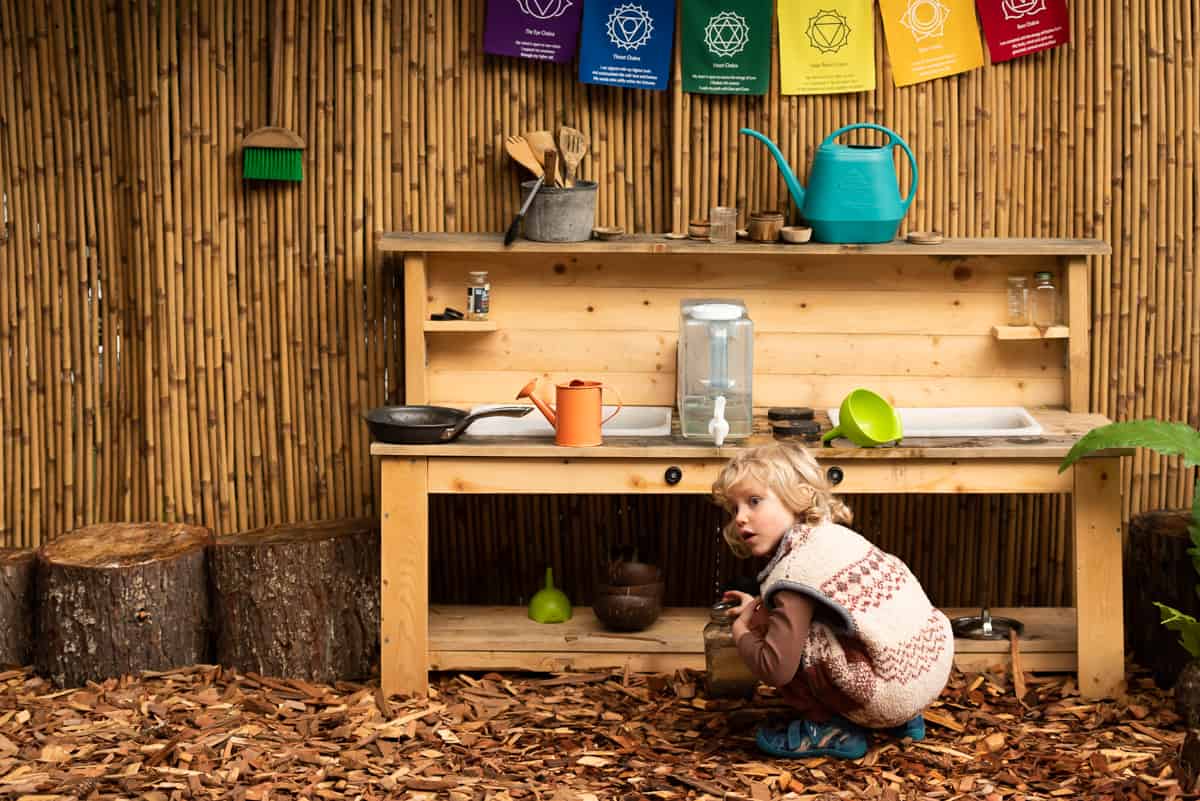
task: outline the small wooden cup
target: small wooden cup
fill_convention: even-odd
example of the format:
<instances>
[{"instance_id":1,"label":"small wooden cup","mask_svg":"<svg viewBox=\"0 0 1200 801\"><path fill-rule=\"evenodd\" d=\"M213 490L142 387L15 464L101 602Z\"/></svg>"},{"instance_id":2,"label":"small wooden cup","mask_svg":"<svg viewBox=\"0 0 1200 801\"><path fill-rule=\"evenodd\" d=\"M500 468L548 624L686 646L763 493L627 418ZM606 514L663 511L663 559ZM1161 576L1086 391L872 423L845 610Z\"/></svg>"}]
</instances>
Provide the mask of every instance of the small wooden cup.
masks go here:
<instances>
[{"instance_id":1,"label":"small wooden cup","mask_svg":"<svg viewBox=\"0 0 1200 801\"><path fill-rule=\"evenodd\" d=\"M752 241L763 242L776 242L779 238L784 221L784 215L776 210L751 213L748 226L749 236Z\"/></svg>"},{"instance_id":2,"label":"small wooden cup","mask_svg":"<svg viewBox=\"0 0 1200 801\"><path fill-rule=\"evenodd\" d=\"M689 221L688 232L690 238L708 240L710 232L710 224L709 220L696 219Z\"/></svg>"}]
</instances>

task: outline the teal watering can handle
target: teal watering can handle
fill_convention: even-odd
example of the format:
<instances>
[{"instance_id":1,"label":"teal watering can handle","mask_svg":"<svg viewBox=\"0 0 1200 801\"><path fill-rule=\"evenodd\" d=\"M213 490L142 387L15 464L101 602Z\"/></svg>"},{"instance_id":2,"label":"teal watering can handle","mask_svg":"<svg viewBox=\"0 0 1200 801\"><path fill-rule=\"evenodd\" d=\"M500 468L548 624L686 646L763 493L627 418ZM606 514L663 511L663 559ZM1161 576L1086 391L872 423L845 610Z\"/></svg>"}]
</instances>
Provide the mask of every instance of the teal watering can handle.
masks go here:
<instances>
[{"instance_id":1,"label":"teal watering can handle","mask_svg":"<svg viewBox=\"0 0 1200 801\"><path fill-rule=\"evenodd\" d=\"M841 135L855 129L872 129L887 134L889 138L888 147L901 146L908 157L912 172L912 182L909 195L903 202L906 211L914 198L918 182L918 170L914 155L907 143L896 133L888 128L880 125L868 123L857 123L842 127L829 134L822 142L821 146L831 142Z\"/></svg>"}]
</instances>

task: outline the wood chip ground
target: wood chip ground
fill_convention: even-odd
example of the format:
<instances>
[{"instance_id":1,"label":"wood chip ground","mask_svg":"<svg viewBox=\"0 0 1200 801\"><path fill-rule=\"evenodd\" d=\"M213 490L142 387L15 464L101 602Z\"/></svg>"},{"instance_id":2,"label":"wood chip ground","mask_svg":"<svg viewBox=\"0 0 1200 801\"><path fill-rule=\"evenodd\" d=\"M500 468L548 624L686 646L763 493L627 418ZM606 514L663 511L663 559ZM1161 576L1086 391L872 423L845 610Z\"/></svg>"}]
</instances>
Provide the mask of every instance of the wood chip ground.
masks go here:
<instances>
[{"instance_id":1,"label":"wood chip ground","mask_svg":"<svg viewBox=\"0 0 1200 801\"><path fill-rule=\"evenodd\" d=\"M763 687L753 702L707 700L699 675L641 676L618 673L435 675L429 698L384 697L376 685L309 685L202 666L60 691L27 670L0 671L0 798L45 801L60 799L236 799L408 799L430 801L517 801L851 799L979 799L986 801L1075 798L1149 801L1184 797L1174 771L1182 733L1166 695L1146 679L1131 676L1128 696L1119 702L1082 702L1070 677L1023 677L1024 695L1018 701L1011 678L1000 674L956 675L928 716L928 737L920 743L878 739L866 757L858 761L769 759L754 749L753 734L759 722L784 710L775 694Z\"/></svg>"}]
</instances>

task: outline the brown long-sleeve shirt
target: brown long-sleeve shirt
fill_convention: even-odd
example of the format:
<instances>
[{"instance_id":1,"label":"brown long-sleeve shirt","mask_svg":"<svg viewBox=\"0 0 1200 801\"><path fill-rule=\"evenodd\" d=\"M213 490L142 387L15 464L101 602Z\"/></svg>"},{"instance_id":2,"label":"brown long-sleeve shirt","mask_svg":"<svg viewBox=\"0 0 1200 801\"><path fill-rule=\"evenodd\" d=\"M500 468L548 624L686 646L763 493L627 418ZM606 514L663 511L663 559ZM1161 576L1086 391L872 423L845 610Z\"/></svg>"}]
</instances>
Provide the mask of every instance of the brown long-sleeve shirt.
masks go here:
<instances>
[{"instance_id":1,"label":"brown long-sleeve shirt","mask_svg":"<svg viewBox=\"0 0 1200 801\"><path fill-rule=\"evenodd\" d=\"M741 620L747 628L734 624L735 643L741 657L754 675L764 682L779 689L782 699L810 720L824 721L834 714L844 714L860 705L839 690L817 665L802 671L802 660L811 625L818 612L816 602L805 595L782 589L773 596L774 607L768 610L760 601L756 601L747 620L744 614Z\"/></svg>"}]
</instances>

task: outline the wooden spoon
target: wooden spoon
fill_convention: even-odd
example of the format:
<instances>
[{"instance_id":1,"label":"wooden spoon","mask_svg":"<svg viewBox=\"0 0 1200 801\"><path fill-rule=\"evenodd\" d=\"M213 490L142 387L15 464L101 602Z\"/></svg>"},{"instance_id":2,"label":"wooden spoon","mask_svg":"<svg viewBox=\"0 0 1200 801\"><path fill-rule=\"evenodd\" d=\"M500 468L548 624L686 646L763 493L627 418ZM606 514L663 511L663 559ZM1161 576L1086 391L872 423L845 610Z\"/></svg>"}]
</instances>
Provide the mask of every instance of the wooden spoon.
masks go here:
<instances>
[{"instance_id":1,"label":"wooden spoon","mask_svg":"<svg viewBox=\"0 0 1200 801\"><path fill-rule=\"evenodd\" d=\"M546 153L558 151L551 131L539 130L524 133L523 137L529 144L534 154L545 168L546 162ZM561 167L548 174L546 182L551 182L553 176L553 184L557 186L563 186Z\"/></svg>"},{"instance_id":2,"label":"wooden spoon","mask_svg":"<svg viewBox=\"0 0 1200 801\"><path fill-rule=\"evenodd\" d=\"M570 127L564 126L559 129L559 150L567 169L567 177L566 186L574 185L574 175L582 159L586 155L588 148L588 140L579 130Z\"/></svg>"},{"instance_id":3,"label":"wooden spoon","mask_svg":"<svg viewBox=\"0 0 1200 801\"><path fill-rule=\"evenodd\" d=\"M505 138L505 148L510 157L530 170L536 176L541 178L544 174L544 170L528 141L519 135L512 135Z\"/></svg>"}]
</instances>

